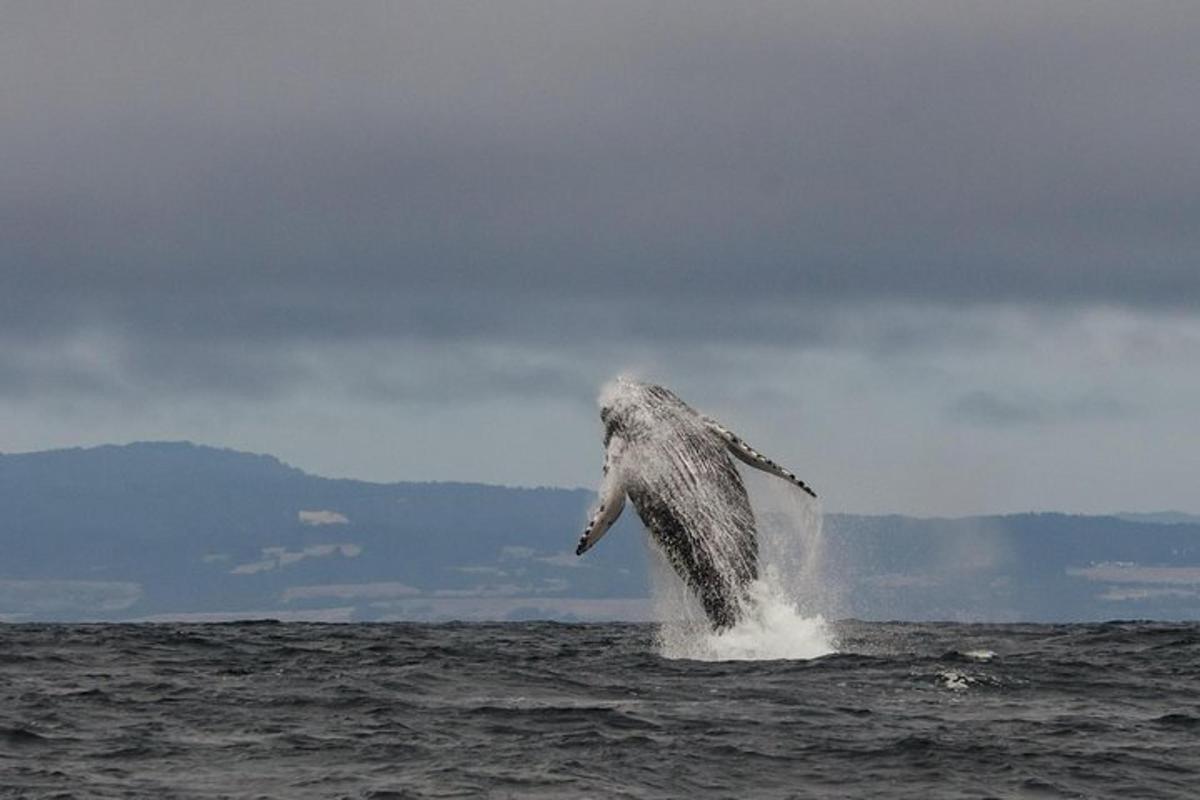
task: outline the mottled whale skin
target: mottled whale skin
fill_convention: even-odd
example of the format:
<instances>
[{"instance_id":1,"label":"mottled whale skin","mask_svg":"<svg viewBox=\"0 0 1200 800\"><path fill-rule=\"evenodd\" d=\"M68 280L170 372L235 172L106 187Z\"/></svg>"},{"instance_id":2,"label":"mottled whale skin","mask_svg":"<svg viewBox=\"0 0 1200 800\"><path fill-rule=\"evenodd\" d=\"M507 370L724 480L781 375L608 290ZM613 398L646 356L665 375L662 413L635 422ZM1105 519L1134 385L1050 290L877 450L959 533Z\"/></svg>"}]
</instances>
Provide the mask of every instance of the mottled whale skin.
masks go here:
<instances>
[{"instance_id":1,"label":"mottled whale skin","mask_svg":"<svg viewBox=\"0 0 1200 800\"><path fill-rule=\"evenodd\" d=\"M577 556L591 548L620 516L628 495L646 528L673 568L697 595L714 630L732 627L742 616L749 584L758 576L758 546L754 515L742 480L730 457L789 482L815 497L815 493L793 474L762 455L718 422L695 411L667 388L620 377L606 388L601 397L601 419L605 427L605 466L599 501L578 543Z\"/></svg>"}]
</instances>

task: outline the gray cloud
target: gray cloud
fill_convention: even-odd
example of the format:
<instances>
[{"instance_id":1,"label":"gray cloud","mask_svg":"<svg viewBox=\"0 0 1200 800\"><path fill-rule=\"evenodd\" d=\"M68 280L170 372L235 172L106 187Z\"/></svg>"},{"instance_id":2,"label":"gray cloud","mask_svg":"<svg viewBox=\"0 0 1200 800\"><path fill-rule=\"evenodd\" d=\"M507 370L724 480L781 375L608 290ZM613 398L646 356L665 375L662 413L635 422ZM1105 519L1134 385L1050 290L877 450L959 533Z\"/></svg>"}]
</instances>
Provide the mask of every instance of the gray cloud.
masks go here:
<instances>
[{"instance_id":1,"label":"gray cloud","mask_svg":"<svg viewBox=\"0 0 1200 800\"><path fill-rule=\"evenodd\" d=\"M948 417L956 421L992 427L1005 427L1076 422L1100 419L1121 419L1137 413L1137 409L1124 402L1100 392L1083 393L1063 398L1041 397L1029 392L1011 391L997 393L977 389L962 395L947 406Z\"/></svg>"},{"instance_id":2,"label":"gray cloud","mask_svg":"<svg viewBox=\"0 0 1200 800\"><path fill-rule=\"evenodd\" d=\"M948 411L953 418L979 424L1002 426L1036 423L1044 420L1045 414L1040 404L1029 400L1000 397L984 391L974 391L960 397L950 404Z\"/></svg>"},{"instance_id":3,"label":"gray cloud","mask_svg":"<svg viewBox=\"0 0 1200 800\"><path fill-rule=\"evenodd\" d=\"M212 341L394 337L542 339L579 336L605 323L615 303L640 295L646 305L620 328L625 335L741 336L780 342L795 332L749 310L876 301L1106 303L1191 307L1200 296L1194 255L1200 242L1200 107L1189 101L1200 73L1200 12L1186 5L1010 4L994 9L924 3L878 6L766 4L736 10L722 4L556 6L548 5L353 4L351 10L288 5L45 5L10 5L0 55L5 130L0 195L4 256L3 334L43 335L98 326L129 336Z\"/></svg>"}]
</instances>

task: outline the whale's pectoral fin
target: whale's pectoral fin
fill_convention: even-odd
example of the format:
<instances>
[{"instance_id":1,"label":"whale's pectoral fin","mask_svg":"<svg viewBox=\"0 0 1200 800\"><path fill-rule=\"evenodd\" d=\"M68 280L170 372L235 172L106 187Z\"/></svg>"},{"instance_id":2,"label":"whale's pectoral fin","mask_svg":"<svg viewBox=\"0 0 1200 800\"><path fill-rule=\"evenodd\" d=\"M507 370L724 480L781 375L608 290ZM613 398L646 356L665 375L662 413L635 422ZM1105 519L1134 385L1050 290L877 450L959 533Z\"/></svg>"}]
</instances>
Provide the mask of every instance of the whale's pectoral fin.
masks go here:
<instances>
[{"instance_id":1,"label":"whale's pectoral fin","mask_svg":"<svg viewBox=\"0 0 1200 800\"><path fill-rule=\"evenodd\" d=\"M624 488L615 480L606 481L599 503L592 515L588 524L581 536L576 551L576 555L581 555L593 546L608 530L621 514L625 504L625 495Z\"/></svg>"},{"instance_id":2,"label":"whale's pectoral fin","mask_svg":"<svg viewBox=\"0 0 1200 800\"><path fill-rule=\"evenodd\" d=\"M813 490L795 475L751 447L743 440L731 431L712 418L705 416L704 421L709 428L724 440L729 451L738 459L749 466L793 483L815 498L816 494Z\"/></svg>"}]
</instances>

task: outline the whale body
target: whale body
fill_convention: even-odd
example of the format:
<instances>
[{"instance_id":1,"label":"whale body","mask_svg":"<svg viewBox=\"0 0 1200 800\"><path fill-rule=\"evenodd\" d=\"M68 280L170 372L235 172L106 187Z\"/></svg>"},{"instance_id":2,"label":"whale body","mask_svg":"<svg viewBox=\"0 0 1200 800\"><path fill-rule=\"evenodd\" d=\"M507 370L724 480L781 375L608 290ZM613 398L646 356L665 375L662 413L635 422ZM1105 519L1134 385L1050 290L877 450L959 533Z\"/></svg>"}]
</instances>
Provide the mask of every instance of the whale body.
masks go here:
<instances>
[{"instance_id":1,"label":"whale body","mask_svg":"<svg viewBox=\"0 0 1200 800\"><path fill-rule=\"evenodd\" d=\"M607 387L601 397L601 419L604 425L605 465L598 503L578 543L577 556L591 548L621 515L627 495L659 550L698 598L714 630L730 628L742 617L750 583L758 577L758 546L754 516L743 481L731 458L794 484L815 498L815 492L793 474L758 452L722 424L695 411L671 391L661 386L620 378Z\"/></svg>"}]
</instances>

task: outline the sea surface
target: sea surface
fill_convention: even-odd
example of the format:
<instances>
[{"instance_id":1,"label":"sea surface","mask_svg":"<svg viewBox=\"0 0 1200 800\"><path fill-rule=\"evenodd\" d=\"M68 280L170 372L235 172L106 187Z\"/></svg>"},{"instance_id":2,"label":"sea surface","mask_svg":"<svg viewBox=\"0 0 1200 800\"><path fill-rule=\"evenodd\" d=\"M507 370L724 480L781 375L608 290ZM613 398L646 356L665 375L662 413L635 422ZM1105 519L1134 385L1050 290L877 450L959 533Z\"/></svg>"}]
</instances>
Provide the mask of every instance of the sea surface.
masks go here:
<instances>
[{"instance_id":1,"label":"sea surface","mask_svg":"<svg viewBox=\"0 0 1200 800\"><path fill-rule=\"evenodd\" d=\"M809 660L705 661L663 658L651 625L449 624L0 625L0 798L419 798L423 797L604 798L907 798L1032 797L1195 798L1200 796L1200 625L1129 622L1079 625L983 625L843 622L832 626L838 652Z\"/></svg>"}]
</instances>

